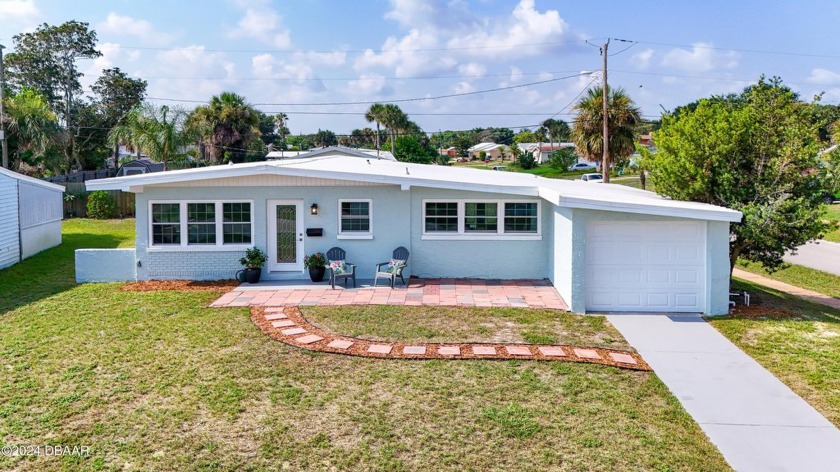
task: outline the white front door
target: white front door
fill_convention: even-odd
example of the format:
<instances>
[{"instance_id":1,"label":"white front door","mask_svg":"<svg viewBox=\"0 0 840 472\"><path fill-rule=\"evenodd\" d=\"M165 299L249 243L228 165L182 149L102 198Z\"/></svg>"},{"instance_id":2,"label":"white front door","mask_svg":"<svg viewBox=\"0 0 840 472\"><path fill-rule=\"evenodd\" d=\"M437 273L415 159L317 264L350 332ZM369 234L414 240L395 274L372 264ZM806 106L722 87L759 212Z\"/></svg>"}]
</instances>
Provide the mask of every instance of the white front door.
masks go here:
<instances>
[{"instance_id":1,"label":"white front door","mask_svg":"<svg viewBox=\"0 0 840 472\"><path fill-rule=\"evenodd\" d=\"M268 251L269 255L268 268L269 272L292 271L303 271L303 257L304 253L303 240L303 202L299 200L269 200L267 212L268 232Z\"/></svg>"}]
</instances>

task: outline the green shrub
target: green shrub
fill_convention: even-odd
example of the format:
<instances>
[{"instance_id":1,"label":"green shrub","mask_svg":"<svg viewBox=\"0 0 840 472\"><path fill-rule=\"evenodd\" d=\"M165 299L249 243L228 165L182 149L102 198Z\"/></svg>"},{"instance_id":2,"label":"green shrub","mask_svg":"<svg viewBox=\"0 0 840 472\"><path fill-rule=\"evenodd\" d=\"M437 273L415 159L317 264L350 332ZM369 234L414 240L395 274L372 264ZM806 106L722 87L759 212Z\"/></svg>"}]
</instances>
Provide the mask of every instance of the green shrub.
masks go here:
<instances>
[{"instance_id":1,"label":"green shrub","mask_svg":"<svg viewBox=\"0 0 840 472\"><path fill-rule=\"evenodd\" d=\"M518 157L518 163L519 167L526 170L535 168L537 165L537 163L533 153L524 153Z\"/></svg>"},{"instance_id":2,"label":"green shrub","mask_svg":"<svg viewBox=\"0 0 840 472\"><path fill-rule=\"evenodd\" d=\"M105 191L95 191L90 193L87 200L87 217L97 219L106 219L115 217L117 212L117 207L115 198L112 195Z\"/></svg>"}]
</instances>

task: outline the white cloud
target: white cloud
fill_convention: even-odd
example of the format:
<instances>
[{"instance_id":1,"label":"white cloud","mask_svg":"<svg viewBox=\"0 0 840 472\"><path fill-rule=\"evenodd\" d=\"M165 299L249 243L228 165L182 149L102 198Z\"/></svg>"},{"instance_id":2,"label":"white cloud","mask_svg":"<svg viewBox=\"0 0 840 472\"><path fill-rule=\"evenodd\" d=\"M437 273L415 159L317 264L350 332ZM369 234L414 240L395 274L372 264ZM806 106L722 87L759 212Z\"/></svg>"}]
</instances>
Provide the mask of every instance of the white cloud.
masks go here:
<instances>
[{"instance_id":1,"label":"white cloud","mask_svg":"<svg viewBox=\"0 0 840 472\"><path fill-rule=\"evenodd\" d=\"M97 23L96 28L97 32L113 35L117 37L133 36L151 44L162 45L170 43L173 39L173 35L156 30L151 23L145 20L134 18L114 12L110 12L104 21Z\"/></svg>"},{"instance_id":2,"label":"white cloud","mask_svg":"<svg viewBox=\"0 0 840 472\"><path fill-rule=\"evenodd\" d=\"M640 51L632 55L631 59L632 65L639 69L645 69L649 67L652 61L654 54L654 50L649 48L642 51Z\"/></svg>"},{"instance_id":3,"label":"white cloud","mask_svg":"<svg viewBox=\"0 0 840 472\"><path fill-rule=\"evenodd\" d=\"M817 68L812 70L810 75L807 80L811 83L826 85L833 85L840 84L840 73L832 71L827 69L821 68Z\"/></svg>"},{"instance_id":4,"label":"white cloud","mask_svg":"<svg viewBox=\"0 0 840 472\"><path fill-rule=\"evenodd\" d=\"M463 76L473 78L480 78L486 75L487 69L485 65L474 62L468 62L470 63L463 64L458 67L458 72Z\"/></svg>"},{"instance_id":5,"label":"white cloud","mask_svg":"<svg viewBox=\"0 0 840 472\"><path fill-rule=\"evenodd\" d=\"M136 61L141 55L141 51L122 49L119 43L104 42L97 45L97 47L102 54L101 56L93 60L93 66L97 73L103 69L113 68L118 63L125 68L125 63Z\"/></svg>"},{"instance_id":6,"label":"white cloud","mask_svg":"<svg viewBox=\"0 0 840 472\"><path fill-rule=\"evenodd\" d=\"M0 17L2 17L4 22L15 19L22 20L30 20L40 15L40 13L33 0L0 0Z\"/></svg>"},{"instance_id":7,"label":"white cloud","mask_svg":"<svg viewBox=\"0 0 840 472\"><path fill-rule=\"evenodd\" d=\"M287 49L291 44L291 35L289 30L282 27L282 18L273 7L264 1L253 1L243 5L244 1L239 4L245 8L245 12L235 28L229 30L229 36L233 38L252 38L280 49Z\"/></svg>"},{"instance_id":8,"label":"white cloud","mask_svg":"<svg viewBox=\"0 0 840 472\"><path fill-rule=\"evenodd\" d=\"M303 61L298 62L294 61L281 60L271 54L261 54L252 57L252 71L254 76L262 78L272 78L282 80L286 86L293 85L299 89L306 90L313 92L319 92L325 90L324 84L317 76L312 66Z\"/></svg>"},{"instance_id":9,"label":"white cloud","mask_svg":"<svg viewBox=\"0 0 840 472\"><path fill-rule=\"evenodd\" d=\"M438 43L435 34L424 33L417 29L413 29L400 40L392 36L385 41L380 54L368 48L355 62L355 68L360 71L364 71L374 68L382 68L393 69L396 76L403 78L433 74L439 72L453 69L458 63L456 59L447 55L432 54L427 50L438 48Z\"/></svg>"},{"instance_id":10,"label":"white cloud","mask_svg":"<svg viewBox=\"0 0 840 472\"><path fill-rule=\"evenodd\" d=\"M676 48L666 53L662 60L662 65L664 66L692 72L706 72L722 68L727 69L731 69L737 66L740 55L734 51L722 51L715 49L712 43L699 42L693 44L691 50L687 50L682 48Z\"/></svg>"},{"instance_id":11,"label":"white cloud","mask_svg":"<svg viewBox=\"0 0 840 472\"><path fill-rule=\"evenodd\" d=\"M348 82L347 91L353 95L369 97L374 96L383 96L393 94L393 88L387 82L384 76L376 74L364 75L363 73L359 78Z\"/></svg>"},{"instance_id":12,"label":"white cloud","mask_svg":"<svg viewBox=\"0 0 840 472\"><path fill-rule=\"evenodd\" d=\"M467 35L459 32L449 39L447 46L454 48L468 48L464 52L476 56L496 56L501 53L516 49L518 54L525 55L540 55L550 48L545 45L523 48L518 45L557 42L569 32L569 27L557 10L548 10L541 12L536 10L534 0L521 0L514 9L510 16L505 15L496 18L479 20L469 27L463 30L471 32Z\"/></svg>"}]
</instances>

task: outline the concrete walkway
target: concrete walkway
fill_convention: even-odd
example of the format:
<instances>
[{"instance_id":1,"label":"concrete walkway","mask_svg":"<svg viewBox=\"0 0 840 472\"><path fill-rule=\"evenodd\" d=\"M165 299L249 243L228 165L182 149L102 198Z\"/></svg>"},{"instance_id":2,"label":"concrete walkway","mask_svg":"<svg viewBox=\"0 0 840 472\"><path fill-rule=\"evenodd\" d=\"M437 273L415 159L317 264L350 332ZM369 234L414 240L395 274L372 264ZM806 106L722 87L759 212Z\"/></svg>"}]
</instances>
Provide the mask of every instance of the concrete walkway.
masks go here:
<instances>
[{"instance_id":1,"label":"concrete walkway","mask_svg":"<svg viewBox=\"0 0 840 472\"><path fill-rule=\"evenodd\" d=\"M788 254L784 256L784 260L789 263L807 267L836 275L840 275L840 243L836 243L828 241L820 240L820 241L807 243L797 248L797 255Z\"/></svg>"},{"instance_id":2,"label":"concrete walkway","mask_svg":"<svg viewBox=\"0 0 840 472\"><path fill-rule=\"evenodd\" d=\"M675 315L615 314L607 318L637 350L718 448L736 471L840 471L840 431L785 385L706 322L698 315Z\"/></svg>"},{"instance_id":3,"label":"concrete walkway","mask_svg":"<svg viewBox=\"0 0 840 472\"><path fill-rule=\"evenodd\" d=\"M836 309L840 310L840 299L835 298L824 294L792 285L739 269L740 268L734 268L732 276L761 285L808 300L812 302L820 304Z\"/></svg>"}]
</instances>

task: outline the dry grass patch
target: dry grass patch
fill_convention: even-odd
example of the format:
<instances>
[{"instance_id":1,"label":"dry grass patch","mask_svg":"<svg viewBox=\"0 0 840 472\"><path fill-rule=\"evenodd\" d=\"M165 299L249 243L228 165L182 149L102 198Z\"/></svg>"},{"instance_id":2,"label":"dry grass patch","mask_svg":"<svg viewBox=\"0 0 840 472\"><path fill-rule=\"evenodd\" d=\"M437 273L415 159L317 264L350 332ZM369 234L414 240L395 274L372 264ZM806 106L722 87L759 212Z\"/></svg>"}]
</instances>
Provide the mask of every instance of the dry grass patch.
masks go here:
<instances>
[{"instance_id":1,"label":"dry grass patch","mask_svg":"<svg viewBox=\"0 0 840 472\"><path fill-rule=\"evenodd\" d=\"M308 320L326 331L369 340L413 343L430 342L471 342L561 344L599 347L633 351L632 347L604 317L591 315L582 316L556 310L512 308L455 307L406 306L369 305L365 306L338 307L300 306L301 311Z\"/></svg>"}]
</instances>

